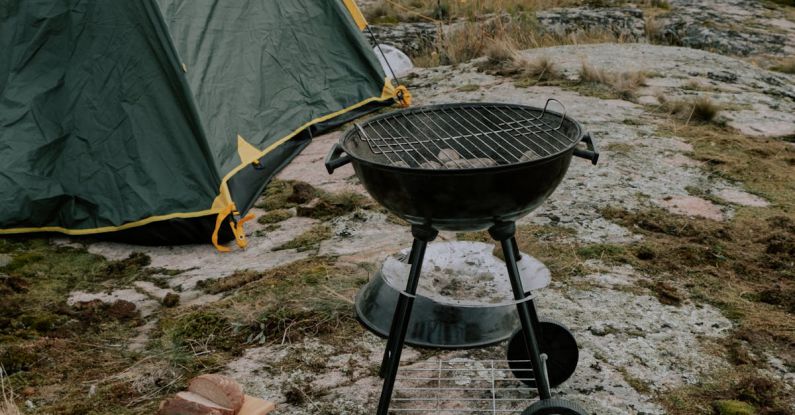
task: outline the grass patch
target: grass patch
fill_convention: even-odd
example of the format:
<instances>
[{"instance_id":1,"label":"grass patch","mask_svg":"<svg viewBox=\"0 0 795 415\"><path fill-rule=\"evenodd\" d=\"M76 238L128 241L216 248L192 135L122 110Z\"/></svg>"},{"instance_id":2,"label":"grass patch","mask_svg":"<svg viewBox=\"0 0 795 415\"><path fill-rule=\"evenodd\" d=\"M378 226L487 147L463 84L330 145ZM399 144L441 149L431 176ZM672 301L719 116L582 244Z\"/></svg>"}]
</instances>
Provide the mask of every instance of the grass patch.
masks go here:
<instances>
[{"instance_id":1,"label":"grass patch","mask_svg":"<svg viewBox=\"0 0 795 415\"><path fill-rule=\"evenodd\" d=\"M472 92L476 91L480 89L480 86L476 84L467 84L461 86L457 88L457 91L462 92Z\"/></svg>"},{"instance_id":2,"label":"grass patch","mask_svg":"<svg viewBox=\"0 0 795 415\"><path fill-rule=\"evenodd\" d=\"M584 61L579 71L579 82L577 85L577 91L584 94L609 99L620 99L632 101L636 98L636 94L639 88L646 85L646 74L640 71L634 72L614 73L595 68Z\"/></svg>"},{"instance_id":3,"label":"grass patch","mask_svg":"<svg viewBox=\"0 0 795 415\"><path fill-rule=\"evenodd\" d=\"M795 220L789 217L764 215L764 210L749 208L728 224L702 219L697 220L669 213L660 209L632 212L619 209L606 209L601 212L603 216L644 236L644 242L629 247L612 261L625 261L634 267L655 278L647 287L664 303L675 305L688 298L709 303L722 310L726 317L736 322L737 333L744 332L744 336L756 351L774 351L790 365L795 365L795 354L789 347L795 340L795 321L791 318L795 311L787 304L775 304L795 290L795 269L792 255L795 238ZM769 302L762 301L763 295Z\"/></svg>"},{"instance_id":4,"label":"grass patch","mask_svg":"<svg viewBox=\"0 0 795 415\"><path fill-rule=\"evenodd\" d=\"M788 74L795 74L795 58L786 58L771 66L771 70L780 72Z\"/></svg>"},{"instance_id":5,"label":"grass patch","mask_svg":"<svg viewBox=\"0 0 795 415\"><path fill-rule=\"evenodd\" d=\"M512 51L523 49L564 45L615 42L625 41L606 30L590 30L564 34L545 31L540 27L533 13L525 11L520 11L512 15L493 18L481 21L476 20L463 22L447 33L437 37L434 42L417 56L413 57L416 65L427 67L464 63L476 58L485 56L491 60L504 61Z\"/></svg>"},{"instance_id":6,"label":"grass patch","mask_svg":"<svg viewBox=\"0 0 795 415\"><path fill-rule=\"evenodd\" d=\"M227 277L215 280L210 280L201 284L201 288L205 291L211 294L223 293L243 287L251 283L265 279L271 279L280 280L289 278L298 275L303 281L310 285L317 282L320 278L326 275L327 269L331 262L329 259L321 258L319 259L311 258L261 272L248 270L242 271L238 271Z\"/></svg>"},{"instance_id":7,"label":"grass patch","mask_svg":"<svg viewBox=\"0 0 795 415\"><path fill-rule=\"evenodd\" d=\"M351 311L352 299L355 292L368 279L366 270L352 267L340 268L333 258L315 257L290 264L259 274L256 278L236 279L220 282L215 291L236 289L232 295L201 309L201 313L221 314L226 319L219 325L215 319L205 335L219 332L232 333L235 339L234 345L239 348L253 344L299 342L306 336L336 339L335 342L348 342L352 336L362 334ZM173 317L174 321L190 321L194 319L187 314ZM168 327L166 334L189 332L190 330L176 331Z\"/></svg>"},{"instance_id":8,"label":"grass patch","mask_svg":"<svg viewBox=\"0 0 795 415\"><path fill-rule=\"evenodd\" d=\"M652 391L649 385L644 381L638 378L633 376L624 368L620 368L619 370L626 382L634 389L638 392L646 395L650 394Z\"/></svg>"},{"instance_id":9,"label":"grass patch","mask_svg":"<svg viewBox=\"0 0 795 415\"><path fill-rule=\"evenodd\" d=\"M317 224L308 230L294 239L272 249L275 251L291 249L295 249L299 252L318 249L320 242L330 238L332 234L331 228L327 225L323 224Z\"/></svg>"},{"instance_id":10,"label":"grass patch","mask_svg":"<svg viewBox=\"0 0 795 415\"><path fill-rule=\"evenodd\" d=\"M678 125L674 123L666 123L659 126L658 133L664 136L675 136L685 140L694 147L692 157L704 163L704 167L711 173L731 181L740 182L752 193L760 195L769 200L784 214L791 217L795 203L795 183L792 179L792 172L795 165L795 149L786 143L776 139L751 137L739 133L731 128L712 125Z\"/></svg>"},{"instance_id":11,"label":"grass patch","mask_svg":"<svg viewBox=\"0 0 795 415\"><path fill-rule=\"evenodd\" d=\"M0 365L0 414L5 415L21 415L21 412L16 404L14 392L10 385L6 386L6 374L3 367Z\"/></svg>"},{"instance_id":12,"label":"grass patch","mask_svg":"<svg viewBox=\"0 0 795 415\"><path fill-rule=\"evenodd\" d=\"M663 112L683 121L687 124L694 123L700 123L702 124L714 122L721 109L719 105L706 96L701 96L691 99L670 100L663 96L657 96L660 103L659 109Z\"/></svg>"},{"instance_id":13,"label":"grass patch","mask_svg":"<svg viewBox=\"0 0 795 415\"><path fill-rule=\"evenodd\" d=\"M261 224L272 224L281 222L290 218L294 215L287 209L277 209L275 210L269 211L260 216L257 221Z\"/></svg>"},{"instance_id":14,"label":"grass patch","mask_svg":"<svg viewBox=\"0 0 795 415\"><path fill-rule=\"evenodd\" d=\"M520 87L527 87L537 85L555 85L564 78L563 74L552 60L547 57L541 57L529 60L514 55L511 59L502 61L494 61L489 59L476 65L478 69L487 73L494 75L509 77L515 79L515 86Z\"/></svg>"},{"instance_id":15,"label":"grass patch","mask_svg":"<svg viewBox=\"0 0 795 415\"><path fill-rule=\"evenodd\" d=\"M720 89L711 85L705 84L698 81L694 79L691 79L683 84L681 87L684 90L694 91L715 92L720 90Z\"/></svg>"},{"instance_id":16,"label":"grass patch","mask_svg":"<svg viewBox=\"0 0 795 415\"><path fill-rule=\"evenodd\" d=\"M12 256L12 261L0 271L0 365L6 370L5 386L20 391L26 391L26 398L35 402L38 413L78 414L95 413L127 414L156 412L155 402L142 402L139 398L164 388L174 378L164 377L165 382L159 386L147 383L136 383L116 375L124 372L138 360L146 357L155 363L158 359L143 352L129 352L124 345L125 340L135 337L137 328L142 322L133 304L121 300L111 305L93 301L69 306L66 301L72 290L93 291L118 288L131 279L147 278L149 258L137 253L122 261L109 261L80 249L55 246L42 239L19 238L0 240L0 250ZM96 393L92 396L86 396L88 385L95 385ZM161 367L170 367L166 362Z\"/></svg>"},{"instance_id":17,"label":"grass patch","mask_svg":"<svg viewBox=\"0 0 795 415\"><path fill-rule=\"evenodd\" d=\"M626 155L632 152L635 146L625 143L611 143L603 147L607 150L614 153Z\"/></svg>"},{"instance_id":18,"label":"grass patch","mask_svg":"<svg viewBox=\"0 0 795 415\"><path fill-rule=\"evenodd\" d=\"M426 22L438 20L449 21L460 19L472 20L484 15L496 13L509 13L514 14L557 7L567 7L599 2L594 0L492 0L488 1L468 0L444 0L440 2L436 0L381 0L363 10L368 21L374 24L394 24L400 22Z\"/></svg>"},{"instance_id":19,"label":"grass patch","mask_svg":"<svg viewBox=\"0 0 795 415\"><path fill-rule=\"evenodd\" d=\"M288 219L291 215L288 209L296 207L298 216L307 217L322 220L326 220L347 214L361 208L368 209L373 207L373 202L367 197L355 192L347 191L336 193L331 193L318 189L307 183L298 181L285 181L276 179L272 181L266 189L262 197L255 207L268 211L257 220L263 224L272 224Z\"/></svg>"},{"instance_id":20,"label":"grass patch","mask_svg":"<svg viewBox=\"0 0 795 415\"><path fill-rule=\"evenodd\" d=\"M584 265L585 258L578 256L578 251L581 247L575 242L574 236L575 232L568 228L557 226L521 225L517 227L516 238L521 251L529 253L544 263L557 278L567 279L572 276L585 274L586 269ZM504 258L498 243L492 240L487 231L465 232L457 234L457 240L475 241L495 244L495 255Z\"/></svg>"},{"instance_id":21,"label":"grass patch","mask_svg":"<svg viewBox=\"0 0 795 415\"><path fill-rule=\"evenodd\" d=\"M520 87L528 87L538 85L542 85L551 84L557 81L563 80L564 76L555 63L547 57L540 57L532 60L520 60L517 64L518 71L515 86Z\"/></svg>"},{"instance_id":22,"label":"grass patch","mask_svg":"<svg viewBox=\"0 0 795 415\"><path fill-rule=\"evenodd\" d=\"M714 380L698 384L683 386L661 394L660 399L668 414L673 415L715 415L774 414L784 414L789 412L781 396L783 385L778 381L756 373L756 368L747 365L741 370L717 373L712 376Z\"/></svg>"}]
</instances>

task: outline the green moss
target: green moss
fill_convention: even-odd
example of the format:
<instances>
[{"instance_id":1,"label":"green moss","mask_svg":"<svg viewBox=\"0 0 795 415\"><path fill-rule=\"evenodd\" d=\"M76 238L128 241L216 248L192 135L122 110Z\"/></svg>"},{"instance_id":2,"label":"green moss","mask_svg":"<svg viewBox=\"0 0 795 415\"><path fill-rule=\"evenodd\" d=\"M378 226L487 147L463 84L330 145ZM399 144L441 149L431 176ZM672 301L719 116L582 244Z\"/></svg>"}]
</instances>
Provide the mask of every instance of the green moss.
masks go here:
<instances>
[{"instance_id":1,"label":"green moss","mask_svg":"<svg viewBox=\"0 0 795 415\"><path fill-rule=\"evenodd\" d=\"M476 84L464 84L456 89L460 92L472 92L476 91L480 89L480 86Z\"/></svg>"},{"instance_id":2,"label":"green moss","mask_svg":"<svg viewBox=\"0 0 795 415\"><path fill-rule=\"evenodd\" d=\"M258 218L258 222L261 224L272 224L284 221L292 217L292 213L286 209L276 209L278 210L268 211Z\"/></svg>"},{"instance_id":3,"label":"green moss","mask_svg":"<svg viewBox=\"0 0 795 415\"><path fill-rule=\"evenodd\" d=\"M611 143L604 147L604 148L609 151L614 153L621 154L625 155L630 153L635 147L629 144L623 143Z\"/></svg>"},{"instance_id":4,"label":"green moss","mask_svg":"<svg viewBox=\"0 0 795 415\"><path fill-rule=\"evenodd\" d=\"M295 249L300 252L317 249L320 243L325 240L330 238L332 234L331 228L327 225L323 224L319 224L314 226L304 233L294 239L279 246L272 249L275 251L290 249Z\"/></svg>"},{"instance_id":5,"label":"green moss","mask_svg":"<svg viewBox=\"0 0 795 415\"><path fill-rule=\"evenodd\" d=\"M266 188L262 197L256 205L256 207L266 210L272 210L285 209L306 203L315 198L318 190L306 183L298 181L288 181L273 179Z\"/></svg>"},{"instance_id":6,"label":"green moss","mask_svg":"<svg viewBox=\"0 0 795 415\"><path fill-rule=\"evenodd\" d=\"M298 207L297 212L299 216L322 220L326 220L353 212L358 209L371 207L371 203L368 198L358 193L350 191L337 193L317 192L318 198L312 202Z\"/></svg>"},{"instance_id":7,"label":"green moss","mask_svg":"<svg viewBox=\"0 0 795 415\"><path fill-rule=\"evenodd\" d=\"M581 247L577 249L577 254L584 259L596 259L612 261L625 262L626 250L623 246L610 244L589 244Z\"/></svg>"},{"instance_id":8,"label":"green moss","mask_svg":"<svg viewBox=\"0 0 795 415\"><path fill-rule=\"evenodd\" d=\"M638 378L633 376L624 368L620 368L619 370L622 375L627 383L634 389L638 392L642 394L650 394L652 391L648 383Z\"/></svg>"},{"instance_id":9,"label":"green moss","mask_svg":"<svg viewBox=\"0 0 795 415\"><path fill-rule=\"evenodd\" d=\"M179 316L174 319L166 319L159 322L171 343L178 346L189 345L199 345L208 346L213 349L228 352L237 352L243 349L243 339L235 333L232 323L228 317L214 310L200 310Z\"/></svg>"},{"instance_id":10,"label":"green moss","mask_svg":"<svg viewBox=\"0 0 795 415\"><path fill-rule=\"evenodd\" d=\"M757 413L756 409L751 405L745 402L734 400L719 400L714 403L714 407L718 415L753 415Z\"/></svg>"},{"instance_id":11,"label":"green moss","mask_svg":"<svg viewBox=\"0 0 795 415\"><path fill-rule=\"evenodd\" d=\"M257 206L268 211L258 219L261 224L273 224L287 219L291 216L287 209L296 207L298 216L307 217L316 219L325 220L352 212L360 208L369 208L372 204L367 197L355 192L348 191L337 193L331 193L316 188L306 183L298 181L286 181L274 180L266 189Z\"/></svg>"}]
</instances>

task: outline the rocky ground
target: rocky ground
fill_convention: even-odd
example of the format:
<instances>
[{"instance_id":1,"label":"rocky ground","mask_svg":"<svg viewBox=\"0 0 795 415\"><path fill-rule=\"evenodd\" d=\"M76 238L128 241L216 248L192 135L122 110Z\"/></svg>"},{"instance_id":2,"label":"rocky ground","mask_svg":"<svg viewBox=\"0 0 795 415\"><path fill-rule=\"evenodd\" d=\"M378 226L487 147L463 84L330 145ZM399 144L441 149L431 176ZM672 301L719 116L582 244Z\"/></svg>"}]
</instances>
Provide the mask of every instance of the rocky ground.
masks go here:
<instances>
[{"instance_id":1,"label":"rocky ground","mask_svg":"<svg viewBox=\"0 0 795 415\"><path fill-rule=\"evenodd\" d=\"M579 403L592 414L785 414L795 412L795 263L795 76L758 67L749 57L770 59L795 53L795 14L789 9L751 1L670 1L670 10L654 18L662 33L679 46L626 43L557 46L520 51L514 62L552 62L555 79L534 79L500 70L483 58L459 65L416 69L407 79L417 105L459 101L504 102L541 106L554 97L597 138L603 153L598 167L575 158L564 182L543 206L519 223L520 248L546 263L552 273L552 285L537 294L540 313L569 327L578 339L581 355L576 374L553 393ZM386 257L411 245L407 225L369 200L349 165L328 176L321 162L340 132L320 136L280 174L253 211L260 220L248 226L249 249L221 255L211 246L145 247L67 238L0 240L0 331L0 358L23 413L151 413L161 397L182 387L193 374L220 371L242 382L248 393L278 402L278 414L371 414L381 388L377 370L385 342L361 328L353 317L353 297ZM440 359L470 366L475 379L487 370L480 362L504 359L505 345L454 353L407 348L402 363L407 368L434 366ZM631 23L620 26L642 38L650 22L624 3L617 9L547 11L538 19L554 27L557 15L595 13L631 16ZM629 93L617 92L613 84L583 81L583 64L609 74L642 73L645 80ZM672 102L689 103L706 96L718 114L698 120L669 108ZM442 233L440 240L487 240L482 233Z\"/></svg>"}]
</instances>

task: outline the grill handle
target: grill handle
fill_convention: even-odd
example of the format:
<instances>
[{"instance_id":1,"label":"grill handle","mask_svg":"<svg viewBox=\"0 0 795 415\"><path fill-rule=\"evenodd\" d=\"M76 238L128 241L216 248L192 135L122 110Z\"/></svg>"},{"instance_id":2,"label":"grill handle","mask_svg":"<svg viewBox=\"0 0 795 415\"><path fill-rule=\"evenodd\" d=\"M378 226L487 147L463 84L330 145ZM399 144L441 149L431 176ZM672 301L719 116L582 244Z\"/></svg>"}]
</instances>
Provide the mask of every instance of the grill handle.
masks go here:
<instances>
[{"instance_id":1,"label":"grill handle","mask_svg":"<svg viewBox=\"0 0 795 415\"><path fill-rule=\"evenodd\" d=\"M333 174L334 170L347 164L351 162L351 158L348 154L344 154L344 150L339 143L335 143L327 155L325 159L325 165L327 170L329 174Z\"/></svg>"},{"instance_id":2,"label":"grill handle","mask_svg":"<svg viewBox=\"0 0 795 415\"><path fill-rule=\"evenodd\" d=\"M586 143L587 147L587 150L575 147L573 154L575 156L587 159L591 161L593 165L596 165L598 161L600 155L596 141L593 138L590 133L586 133L582 139L582 142Z\"/></svg>"}]
</instances>

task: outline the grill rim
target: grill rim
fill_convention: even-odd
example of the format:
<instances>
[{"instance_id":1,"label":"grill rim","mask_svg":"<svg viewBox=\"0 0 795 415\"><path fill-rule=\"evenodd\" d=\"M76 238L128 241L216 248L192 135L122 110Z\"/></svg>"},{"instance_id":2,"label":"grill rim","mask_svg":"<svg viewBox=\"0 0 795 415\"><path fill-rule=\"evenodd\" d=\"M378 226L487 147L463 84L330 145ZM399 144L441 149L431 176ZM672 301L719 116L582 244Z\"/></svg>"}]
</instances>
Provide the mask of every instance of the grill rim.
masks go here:
<instances>
[{"instance_id":1,"label":"grill rim","mask_svg":"<svg viewBox=\"0 0 795 415\"><path fill-rule=\"evenodd\" d=\"M351 140L355 140L359 133L356 125L352 125L339 139L339 144L348 156L360 163L380 169L395 170L408 174L413 173L421 174L458 175L475 174L486 171L491 172L505 171L548 163L567 153L572 152L583 139L586 133L582 125L567 114L541 107L520 104L493 102L461 102L459 103L446 103L421 106L393 111L370 118L358 124L363 127L375 122L423 111L433 110L456 109L474 106L478 107L506 107L549 114L560 117L562 123L568 122L575 128L577 133L575 138L569 146L555 153L533 160L487 167L463 168L451 168L431 169L415 167L407 167L381 163L374 158L370 159L363 158L350 151L346 143Z\"/></svg>"}]
</instances>

